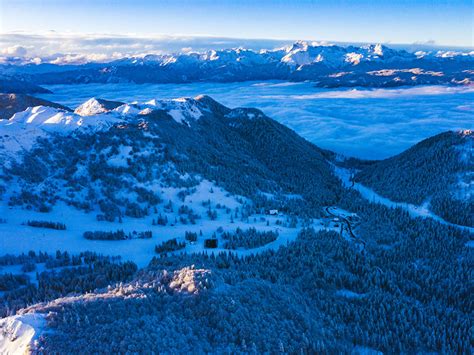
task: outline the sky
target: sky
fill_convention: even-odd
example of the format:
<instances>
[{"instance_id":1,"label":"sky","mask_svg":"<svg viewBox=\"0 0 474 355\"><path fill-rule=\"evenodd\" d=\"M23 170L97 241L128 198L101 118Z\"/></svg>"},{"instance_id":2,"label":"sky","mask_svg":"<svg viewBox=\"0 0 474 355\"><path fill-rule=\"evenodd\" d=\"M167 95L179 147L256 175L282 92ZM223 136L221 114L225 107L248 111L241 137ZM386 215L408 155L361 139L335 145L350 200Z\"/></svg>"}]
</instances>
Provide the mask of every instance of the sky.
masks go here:
<instances>
[{"instance_id":1,"label":"sky","mask_svg":"<svg viewBox=\"0 0 474 355\"><path fill-rule=\"evenodd\" d=\"M418 43L450 46L473 47L473 0L379 0L375 1L361 0L354 1L344 0L272 0L202 0L198 1L176 0L0 0L0 49L5 53L14 52L21 46L20 52L58 51L75 52L91 47L90 52L97 52L99 47L110 52L118 42L124 50L124 40L130 45L148 45L151 52L159 52L161 47L187 48L196 50L209 45L219 45L228 47L243 46L273 48L283 42L301 39L334 42L404 44ZM160 48L156 41L163 42ZM203 37L210 43L203 43Z\"/></svg>"}]
</instances>

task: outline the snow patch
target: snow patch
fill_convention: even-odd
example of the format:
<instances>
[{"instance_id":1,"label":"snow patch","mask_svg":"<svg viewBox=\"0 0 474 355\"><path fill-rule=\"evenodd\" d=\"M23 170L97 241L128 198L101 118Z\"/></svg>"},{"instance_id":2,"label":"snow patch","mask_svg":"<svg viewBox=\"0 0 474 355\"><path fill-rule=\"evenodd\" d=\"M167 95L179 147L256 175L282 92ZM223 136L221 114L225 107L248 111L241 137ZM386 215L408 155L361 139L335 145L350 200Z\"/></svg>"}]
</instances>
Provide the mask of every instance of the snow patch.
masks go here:
<instances>
[{"instance_id":1,"label":"snow patch","mask_svg":"<svg viewBox=\"0 0 474 355\"><path fill-rule=\"evenodd\" d=\"M177 122L181 124L189 125L190 122L199 120L203 115L199 107L199 103L195 100L191 98L178 98L176 99L165 99L161 100L153 99L141 103L137 102L130 104L121 105L112 111L123 115L133 116L131 115L147 115L156 110L164 110Z\"/></svg>"},{"instance_id":2,"label":"snow patch","mask_svg":"<svg viewBox=\"0 0 474 355\"><path fill-rule=\"evenodd\" d=\"M140 110L136 105L132 104L126 104L122 105L113 110L113 112L117 112L118 114L125 115L135 115L139 114Z\"/></svg>"},{"instance_id":3,"label":"snow patch","mask_svg":"<svg viewBox=\"0 0 474 355\"><path fill-rule=\"evenodd\" d=\"M0 354L24 354L29 353L35 342L44 331L46 324L45 314L37 313L29 313L21 315L17 315L4 318L0 320Z\"/></svg>"},{"instance_id":4,"label":"snow patch","mask_svg":"<svg viewBox=\"0 0 474 355\"><path fill-rule=\"evenodd\" d=\"M202 113L199 109L195 100L191 99L182 99L176 99L169 101L163 101L162 104L169 114L176 122L181 123L188 124L192 121L196 121L202 117Z\"/></svg>"},{"instance_id":5,"label":"snow patch","mask_svg":"<svg viewBox=\"0 0 474 355\"><path fill-rule=\"evenodd\" d=\"M118 148L119 152L119 153L111 157L107 160L107 164L112 167L123 167L125 168L129 166L127 159L131 157L132 148L133 147L120 145Z\"/></svg>"},{"instance_id":6,"label":"snow patch","mask_svg":"<svg viewBox=\"0 0 474 355\"><path fill-rule=\"evenodd\" d=\"M27 130L33 132L37 130L53 133L68 133L79 128L87 128L95 131L108 128L114 123L120 121L116 116L105 114L85 117L59 109L45 106L38 106L34 107L30 107L23 111L14 114L10 120L0 120L0 129L10 133L15 134L22 130Z\"/></svg>"}]
</instances>

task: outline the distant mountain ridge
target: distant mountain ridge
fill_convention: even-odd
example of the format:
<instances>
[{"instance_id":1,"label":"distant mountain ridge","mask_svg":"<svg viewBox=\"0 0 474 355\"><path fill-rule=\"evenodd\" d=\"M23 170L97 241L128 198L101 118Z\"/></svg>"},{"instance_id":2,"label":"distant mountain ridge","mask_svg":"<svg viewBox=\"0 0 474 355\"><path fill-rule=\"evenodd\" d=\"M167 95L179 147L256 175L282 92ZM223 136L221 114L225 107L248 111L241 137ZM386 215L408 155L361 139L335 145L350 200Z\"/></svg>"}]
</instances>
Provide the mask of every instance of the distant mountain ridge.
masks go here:
<instances>
[{"instance_id":1,"label":"distant mountain ridge","mask_svg":"<svg viewBox=\"0 0 474 355\"><path fill-rule=\"evenodd\" d=\"M5 76L1 75L1 70L0 72L0 93L11 93L19 94L42 93L51 93L51 91L31 83L20 78L14 78L9 76Z\"/></svg>"},{"instance_id":2,"label":"distant mountain ridge","mask_svg":"<svg viewBox=\"0 0 474 355\"><path fill-rule=\"evenodd\" d=\"M421 52L413 53L389 48L383 45L351 46L327 45L299 41L288 47L272 50L255 51L241 48L225 50L212 50L201 53L189 53L154 55L119 59L108 63L93 63L62 65L47 64L1 65L0 69L5 75L39 84L106 83L132 82L137 83L179 83L205 81L226 82L233 82L255 80L283 80L298 81L311 80L320 87L347 86L391 86L433 84L468 84L473 80L474 74L472 67L474 60L474 52L464 53L447 52L429 53Z\"/></svg>"}]
</instances>

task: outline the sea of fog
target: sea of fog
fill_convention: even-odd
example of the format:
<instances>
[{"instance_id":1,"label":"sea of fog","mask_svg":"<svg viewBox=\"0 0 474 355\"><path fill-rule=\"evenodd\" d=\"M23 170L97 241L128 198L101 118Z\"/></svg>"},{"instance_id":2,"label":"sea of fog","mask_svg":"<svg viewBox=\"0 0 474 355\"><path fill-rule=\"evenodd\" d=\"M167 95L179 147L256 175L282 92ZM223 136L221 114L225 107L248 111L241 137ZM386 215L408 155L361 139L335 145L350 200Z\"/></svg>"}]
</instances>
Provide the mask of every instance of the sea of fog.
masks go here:
<instances>
[{"instance_id":1,"label":"sea of fog","mask_svg":"<svg viewBox=\"0 0 474 355\"><path fill-rule=\"evenodd\" d=\"M40 97L74 108L89 98L93 97L128 102L183 97L193 97L200 94L207 94L229 107L255 107L260 109L266 114L291 128L305 138L321 147L347 155L370 159L379 159L388 157L398 153L425 138L447 130L474 129L474 87L421 86L390 89L317 89L310 83L270 82L168 84L104 84L54 85L46 86L54 94L45 94Z\"/></svg>"}]
</instances>

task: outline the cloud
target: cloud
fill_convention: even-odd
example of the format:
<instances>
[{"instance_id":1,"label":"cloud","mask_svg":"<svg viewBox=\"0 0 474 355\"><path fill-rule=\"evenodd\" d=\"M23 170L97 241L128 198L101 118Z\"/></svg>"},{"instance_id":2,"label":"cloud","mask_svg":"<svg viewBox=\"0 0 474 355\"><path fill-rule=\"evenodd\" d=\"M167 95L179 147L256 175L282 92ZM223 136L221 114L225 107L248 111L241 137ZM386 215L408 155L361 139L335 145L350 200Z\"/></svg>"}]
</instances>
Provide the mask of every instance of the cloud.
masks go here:
<instances>
[{"instance_id":1,"label":"cloud","mask_svg":"<svg viewBox=\"0 0 474 355\"><path fill-rule=\"evenodd\" d=\"M4 56L22 57L26 56L27 52L28 52L26 48L22 46L18 45L12 45L14 46L7 47L1 50L1 54L6 55Z\"/></svg>"},{"instance_id":2,"label":"cloud","mask_svg":"<svg viewBox=\"0 0 474 355\"><path fill-rule=\"evenodd\" d=\"M419 86L417 87L394 89L373 89L369 90L365 89L337 90L324 91L315 93L300 95L292 95L291 98L295 100L328 99L377 99L405 97L443 95L453 93L474 93L474 86L457 86L453 87L445 86ZM268 98L280 98L277 96L268 96Z\"/></svg>"},{"instance_id":3,"label":"cloud","mask_svg":"<svg viewBox=\"0 0 474 355\"><path fill-rule=\"evenodd\" d=\"M49 63L54 64L62 65L69 64L82 64L90 62L104 62L112 60L119 59L124 57L124 55L120 53L115 52L109 55L102 53L78 54L74 54L58 55L48 58L47 58Z\"/></svg>"},{"instance_id":4,"label":"cloud","mask_svg":"<svg viewBox=\"0 0 474 355\"><path fill-rule=\"evenodd\" d=\"M115 59L120 57L133 56L142 56L146 54L157 54L196 51L204 51L212 49L224 49L242 47L258 50L264 48L271 49L289 44L292 41L257 39L248 39L202 36L180 36L158 35L143 36L135 35L82 34L72 33L60 33L52 31L39 34L16 32L0 34L0 54L4 56L28 57L53 58L53 59L65 56L57 61L69 62L75 56L90 56L95 57L99 60Z\"/></svg>"}]
</instances>

